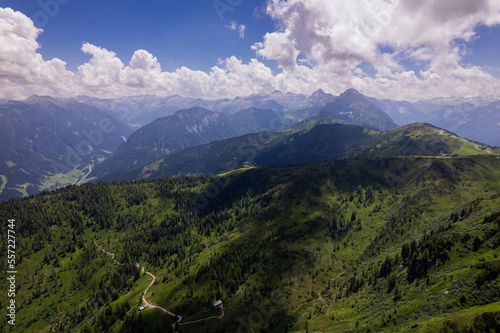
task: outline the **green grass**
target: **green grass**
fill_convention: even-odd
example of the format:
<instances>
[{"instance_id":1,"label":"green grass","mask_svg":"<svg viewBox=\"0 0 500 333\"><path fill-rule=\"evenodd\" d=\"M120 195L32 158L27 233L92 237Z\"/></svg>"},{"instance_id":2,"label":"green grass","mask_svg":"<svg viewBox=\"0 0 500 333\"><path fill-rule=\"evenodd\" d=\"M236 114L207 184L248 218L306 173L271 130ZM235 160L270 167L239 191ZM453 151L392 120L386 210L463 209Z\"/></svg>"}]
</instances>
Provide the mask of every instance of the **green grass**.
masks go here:
<instances>
[{"instance_id":1,"label":"green grass","mask_svg":"<svg viewBox=\"0 0 500 333\"><path fill-rule=\"evenodd\" d=\"M75 184L79 179L85 175L87 171L86 169L82 170L78 169L79 165L69 172L65 173L53 174L45 176L43 180L39 186L39 190L42 191L47 190L51 190L59 187L64 186L71 184Z\"/></svg>"},{"instance_id":2,"label":"green grass","mask_svg":"<svg viewBox=\"0 0 500 333\"><path fill-rule=\"evenodd\" d=\"M218 174L217 176L220 177L225 177L229 175L237 174L243 172L253 169L257 168L255 167L251 167L247 168L243 167L244 168L240 168L236 169L223 173Z\"/></svg>"},{"instance_id":3,"label":"green grass","mask_svg":"<svg viewBox=\"0 0 500 333\"><path fill-rule=\"evenodd\" d=\"M482 306L477 306L455 312L457 313L445 314L443 316L431 319L422 323L416 332L426 332L430 333L434 332L439 331L444 324L449 321L454 322L462 326L470 326L475 318L486 312L496 312L500 311L500 302L496 302Z\"/></svg>"},{"instance_id":4,"label":"green grass","mask_svg":"<svg viewBox=\"0 0 500 333\"><path fill-rule=\"evenodd\" d=\"M488 155L491 150L491 147L486 150L482 150L477 148L478 145L469 141L465 139L461 139L459 140L463 141L460 147L457 151L456 153L460 156L477 155ZM458 136L457 139L459 139Z\"/></svg>"},{"instance_id":5,"label":"green grass","mask_svg":"<svg viewBox=\"0 0 500 333\"><path fill-rule=\"evenodd\" d=\"M24 183L26 184L21 184L17 185L14 189L21 193L22 196L28 196L27 188L30 186L33 186L33 184L29 183Z\"/></svg>"}]
</instances>

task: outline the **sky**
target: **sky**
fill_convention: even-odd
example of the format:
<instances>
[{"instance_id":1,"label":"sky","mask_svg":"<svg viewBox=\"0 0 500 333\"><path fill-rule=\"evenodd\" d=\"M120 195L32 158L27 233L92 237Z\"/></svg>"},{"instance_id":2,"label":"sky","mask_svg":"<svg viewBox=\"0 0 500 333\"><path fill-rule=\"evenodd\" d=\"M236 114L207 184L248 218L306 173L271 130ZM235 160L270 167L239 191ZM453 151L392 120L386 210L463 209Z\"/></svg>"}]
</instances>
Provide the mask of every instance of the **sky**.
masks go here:
<instances>
[{"instance_id":1,"label":"sky","mask_svg":"<svg viewBox=\"0 0 500 333\"><path fill-rule=\"evenodd\" d=\"M66 97L82 95L104 98L149 94L163 96L175 95L208 99L231 98L275 91L310 94L319 89L337 95L352 87L369 96L411 101L441 97L500 96L500 2L496 0L252 0L140 0L3 0L0 5L0 98L23 99L33 94Z\"/></svg>"}]
</instances>

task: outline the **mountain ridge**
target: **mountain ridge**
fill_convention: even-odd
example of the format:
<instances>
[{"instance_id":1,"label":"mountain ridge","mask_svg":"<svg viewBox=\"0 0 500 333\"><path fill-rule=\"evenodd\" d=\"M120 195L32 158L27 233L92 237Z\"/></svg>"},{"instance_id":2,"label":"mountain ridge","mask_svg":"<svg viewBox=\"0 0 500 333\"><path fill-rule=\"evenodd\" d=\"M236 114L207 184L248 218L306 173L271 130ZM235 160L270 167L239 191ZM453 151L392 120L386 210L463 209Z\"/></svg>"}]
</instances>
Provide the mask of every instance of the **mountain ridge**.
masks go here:
<instances>
[{"instance_id":1,"label":"mountain ridge","mask_svg":"<svg viewBox=\"0 0 500 333\"><path fill-rule=\"evenodd\" d=\"M240 111L229 115L212 111L199 107L177 111L174 115L161 118L135 132L129 137L128 141L121 146L112 157L100 165L93 171L92 176L100 178L107 175L126 170L154 159L192 147L249 133L258 132L265 129L276 129L285 127L290 123L282 115L271 110L264 110L253 108Z\"/></svg>"},{"instance_id":2,"label":"mountain ridge","mask_svg":"<svg viewBox=\"0 0 500 333\"><path fill-rule=\"evenodd\" d=\"M488 154L500 154L500 150L489 147L485 150L478 149L479 143L469 141L429 124L419 123L402 126L386 132L381 132L366 128L360 125L347 124L334 118L325 120L320 115L310 126L296 125L290 129L279 131L267 131L224 140L190 148L172 155L160 157L156 160L133 168L126 172L116 173L100 180L133 180L145 178L176 177L205 174L217 174L229 171L235 167L250 163L257 166L276 165L293 165L317 163L339 159L383 158L394 156L425 156L434 157L455 155L460 156Z\"/></svg>"}]
</instances>

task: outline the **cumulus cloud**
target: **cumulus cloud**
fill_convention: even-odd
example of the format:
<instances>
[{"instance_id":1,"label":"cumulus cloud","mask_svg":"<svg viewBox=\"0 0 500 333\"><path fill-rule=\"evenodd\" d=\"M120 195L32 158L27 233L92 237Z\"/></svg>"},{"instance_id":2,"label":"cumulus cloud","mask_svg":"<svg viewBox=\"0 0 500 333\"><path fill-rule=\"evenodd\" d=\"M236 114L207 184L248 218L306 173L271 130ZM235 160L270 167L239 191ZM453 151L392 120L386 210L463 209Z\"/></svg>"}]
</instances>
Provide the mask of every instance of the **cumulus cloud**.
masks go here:
<instances>
[{"instance_id":1,"label":"cumulus cloud","mask_svg":"<svg viewBox=\"0 0 500 333\"><path fill-rule=\"evenodd\" d=\"M278 39L282 45L284 40L308 58L320 64L338 63L340 69L348 63L357 63L361 61L375 62L380 53L379 45L389 45L395 49L395 53L416 51L423 47L435 53L443 52L448 49L451 42L458 38L468 40L475 34L474 29L480 22L491 25L500 23L500 2L493 0L403 0L366 0L346 2L341 0L271 0L268 6L268 14L282 27L277 31L266 35L262 44L257 46L258 54L265 56L268 48L272 48Z\"/></svg>"},{"instance_id":2,"label":"cumulus cloud","mask_svg":"<svg viewBox=\"0 0 500 333\"><path fill-rule=\"evenodd\" d=\"M252 47L258 57L276 62L282 72L275 73L261 61L254 59L245 64L235 56L222 60L207 73L182 67L172 72L163 71L156 57L145 50L136 50L127 65L110 49L83 42L81 51L91 56L90 60L78 67L77 72L67 71L65 62L59 59L45 60L38 52L40 46L36 40L43 31L35 27L30 18L9 8L0 8L0 98L22 99L34 93L65 97L83 94L104 98L128 95L153 94L163 96L176 94L187 97L216 98L235 97L278 90L296 93L311 93L319 88L337 94L353 87L368 95L381 98L414 99L451 96L497 95L500 90L500 80L489 74L491 70L475 66L464 65L461 60L466 51L455 41L476 39L475 29L481 24L492 26L500 23L500 2L492 0L365 0L347 2L342 0L268 0L267 13L276 23L276 30L268 33ZM244 37L246 27L232 21L227 27ZM372 68L374 73L366 74L365 67Z\"/></svg>"},{"instance_id":3,"label":"cumulus cloud","mask_svg":"<svg viewBox=\"0 0 500 333\"><path fill-rule=\"evenodd\" d=\"M134 54L129 64L131 68L136 69L142 69L146 71L152 70L156 70L161 71L161 69L160 65L157 60L157 58L147 52L148 51L143 50L139 50L134 53Z\"/></svg>"},{"instance_id":4,"label":"cumulus cloud","mask_svg":"<svg viewBox=\"0 0 500 333\"><path fill-rule=\"evenodd\" d=\"M71 90L71 86L52 87L51 83L58 80L64 80L71 84L73 74L65 70L66 63L58 59L53 59L49 61L44 61L41 55L35 51L40 47L36 40L42 30L35 27L32 21L22 13L16 12L9 8L0 8L0 84L3 97L12 98L21 98L32 93L37 92L56 95L65 93Z\"/></svg>"},{"instance_id":5,"label":"cumulus cloud","mask_svg":"<svg viewBox=\"0 0 500 333\"><path fill-rule=\"evenodd\" d=\"M246 25L240 24L234 21L231 21L229 25L226 25L226 29L227 28L234 31L237 30L239 34L240 38L244 39L246 29Z\"/></svg>"},{"instance_id":6,"label":"cumulus cloud","mask_svg":"<svg viewBox=\"0 0 500 333\"><path fill-rule=\"evenodd\" d=\"M266 11L278 24L278 30L265 35L263 41L252 46L257 54L269 60L275 60L284 71L296 72L304 61L301 56L314 67L330 74L331 79L342 82L379 97L387 97L387 92L392 91L390 96L409 99L427 97L438 91L444 95L457 94L476 95L482 93L494 94L500 86L499 81L478 67L461 65L462 55L454 43L458 38L468 41L475 36L475 28L480 24L495 25L500 23L500 2L493 0L364 0L347 2L340 0L270 0ZM371 63L377 73L376 78L364 76L359 67L364 62ZM425 69L417 73L401 64L404 60L413 62L417 65L424 65ZM318 77L310 72L309 80ZM381 52L388 48L391 52Z\"/></svg>"},{"instance_id":7,"label":"cumulus cloud","mask_svg":"<svg viewBox=\"0 0 500 333\"><path fill-rule=\"evenodd\" d=\"M47 61L38 53L39 45L36 39L43 31L35 27L31 19L20 12L16 12L9 8L0 8L0 97L15 99L23 99L34 93L65 97L83 94L99 97L112 97L143 94L156 94L161 96L177 94L188 97L217 98L262 93L275 86L275 79L271 70L255 59L246 64L234 57L223 60L208 73L197 71L182 67L172 72L164 72L156 57L145 50L136 50L127 66L110 50L88 43L83 43L81 51L91 56L90 60L78 67L76 72L67 71L65 62L57 58ZM243 35L245 27L238 24L237 28Z\"/></svg>"}]
</instances>

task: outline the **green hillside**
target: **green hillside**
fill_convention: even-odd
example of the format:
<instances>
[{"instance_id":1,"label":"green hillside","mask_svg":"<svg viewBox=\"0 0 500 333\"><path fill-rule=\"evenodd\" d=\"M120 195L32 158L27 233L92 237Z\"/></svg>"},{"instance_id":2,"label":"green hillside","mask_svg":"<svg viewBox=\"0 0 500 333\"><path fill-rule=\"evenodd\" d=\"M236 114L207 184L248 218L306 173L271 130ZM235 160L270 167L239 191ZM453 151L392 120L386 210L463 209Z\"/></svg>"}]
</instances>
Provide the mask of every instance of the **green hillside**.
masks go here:
<instances>
[{"instance_id":1,"label":"green hillside","mask_svg":"<svg viewBox=\"0 0 500 333\"><path fill-rule=\"evenodd\" d=\"M242 169L227 174L222 178L207 177L152 180L128 183L99 183L74 186L37 196L0 203L0 219L16 219L18 301L17 324L11 332L46 332L55 331L88 332L310 332L484 332L489 327L498 327L500 312L500 159L487 155L455 158L425 157L384 158L369 160L345 160L308 166ZM153 279L146 271L158 277L146 294L147 301L183 317L178 326L173 325L176 318L154 308L139 312L142 294ZM113 253L120 266L98 248L94 242ZM7 223L1 226L2 246L6 248ZM2 308L7 306L7 295L3 292L0 298ZM223 310L210 305L217 300L223 300ZM0 326L7 326L5 315ZM203 322L188 322L211 317Z\"/></svg>"},{"instance_id":2,"label":"green hillside","mask_svg":"<svg viewBox=\"0 0 500 333\"><path fill-rule=\"evenodd\" d=\"M450 156L462 156L488 154L500 154L500 149L487 146L481 143L472 141L462 138L451 132L423 123L414 123L408 125L399 127L390 131L384 132L376 137L369 143L360 149L350 152L349 157L358 157L365 158L399 156L440 156L442 153Z\"/></svg>"},{"instance_id":3,"label":"green hillside","mask_svg":"<svg viewBox=\"0 0 500 333\"><path fill-rule=\"evenodd\" d=\"M314 117L297 124L287 130L261 132L211 143L184 150L175 154L163 156L150 163L138 166L126 172L111 174L99 179L106 181L125 180L207 174L219 174L248 163L259 166L280 165L294 165L311 164L347 158L376 158L398 156L457 156L500 154L500 150L467 140L428 124L418 123L402 126L386 132L380 132L323 115Z\"/></svg>"}]
</instances>

